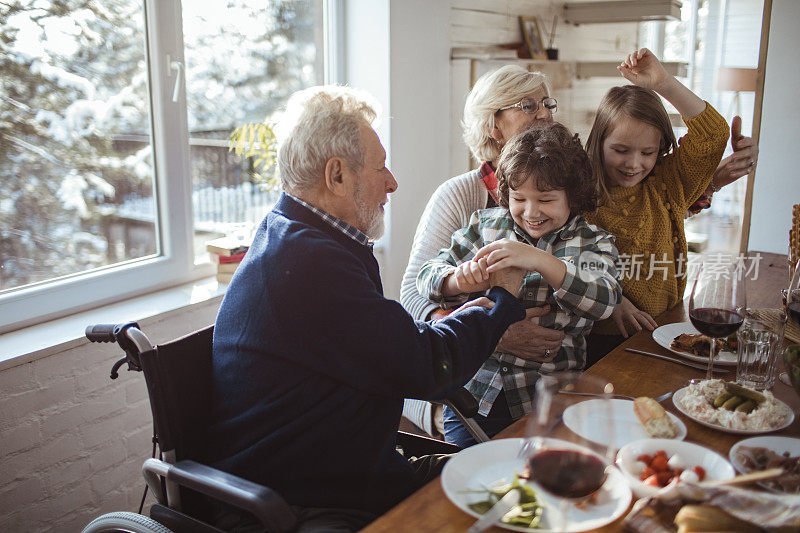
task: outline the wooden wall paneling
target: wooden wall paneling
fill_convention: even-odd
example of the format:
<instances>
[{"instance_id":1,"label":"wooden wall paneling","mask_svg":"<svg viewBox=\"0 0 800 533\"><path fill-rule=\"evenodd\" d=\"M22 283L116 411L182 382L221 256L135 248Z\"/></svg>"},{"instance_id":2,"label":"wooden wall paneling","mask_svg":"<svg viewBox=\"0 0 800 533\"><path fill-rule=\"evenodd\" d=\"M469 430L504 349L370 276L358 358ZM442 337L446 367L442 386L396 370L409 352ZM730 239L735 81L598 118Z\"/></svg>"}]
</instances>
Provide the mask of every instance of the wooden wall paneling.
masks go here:
<instances>
[{"instance_id":1,"label":"wooden wall paneling","mask_svg":"<svg viewBox=\"0 0 800 533\"><path fill-rule=\"evenodd\" d=\"M502 44L522 41L518 18L521 15L531 15L539 17L542 24L543 39L548 35L553 15L561 10L555 8L548 0L453 0L451 4L451 35L454 46L466 46L480 44Z\"/></svg>"},{"instance_id":2,"label":"wooden wall paneling","mask_svg":"<svg viewBox=\"0 0 800 533\"><path fill-rule=\"evenodd\" d=\"M451 47L462 47L496 45L522 41L518 19L520 15L538 16L543 39L549 38L553 15L560 15L555 40L562 62L524 61L520 63L542 71L550 77L552 93L559 100L559 109L555 118L580 135L584 142L591 126L597 106L605 92L611 87L625 82L615 71L615 64L638 46L638 25L634 23L616 23L571 25L564 22L560 3L547 0L451 0ZM452 99L451 104L451 167L454 175L474 167L461 138L461 121L465 96L474 81L485 72L516 60L460 60L451 60ZM605 77L578 79L577 62L588 62L605 61ZM470 83L458 89L468 72Z\"/></svg>"}]
</instances>

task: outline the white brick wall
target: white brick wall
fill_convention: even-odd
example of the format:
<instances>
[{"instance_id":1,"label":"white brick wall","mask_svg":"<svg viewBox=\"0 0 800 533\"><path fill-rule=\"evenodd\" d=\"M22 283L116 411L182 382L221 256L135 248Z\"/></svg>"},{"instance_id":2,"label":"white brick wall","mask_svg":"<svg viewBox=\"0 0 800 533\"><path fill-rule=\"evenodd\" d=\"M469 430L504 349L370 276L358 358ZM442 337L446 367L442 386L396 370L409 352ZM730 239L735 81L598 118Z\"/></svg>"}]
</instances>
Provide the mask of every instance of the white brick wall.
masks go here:
<instances>
[{"instance_id":1,"label":"white brick wall","mask_svg":"<svg viewBox=\"0 0 800 533\"><path fill-rule=\"evenodd\" d=\"M152 421L143 375L122 370L116 381L109 380L110 367L123 353L115 344L86 344L40 359L0 371L0 523L0 530L7 532L80 531L90 520L104 513L115 511L136 511L145 485L141 473L141 462L151 454ZM158 319L140 320L143 329L153 343L164 342L212 323L218 310L219 298Z\"/></svg>"}]
</instances>

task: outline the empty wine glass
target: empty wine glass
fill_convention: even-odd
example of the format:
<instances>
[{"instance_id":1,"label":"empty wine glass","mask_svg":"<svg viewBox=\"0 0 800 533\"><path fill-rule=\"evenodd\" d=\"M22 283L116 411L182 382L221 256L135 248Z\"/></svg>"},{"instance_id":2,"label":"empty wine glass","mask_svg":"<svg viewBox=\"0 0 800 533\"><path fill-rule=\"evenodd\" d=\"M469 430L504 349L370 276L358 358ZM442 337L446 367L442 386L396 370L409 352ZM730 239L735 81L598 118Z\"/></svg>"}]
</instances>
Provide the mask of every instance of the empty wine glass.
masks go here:
<instances>
[{"instance_id":1,"label":"empty wine glass","mask_svg":"<svg viewBox=\"0 0 800 533\"><path fill-rule=\"evenodd\" d=\"M713 379L713 366L716 355L716 339L729 336L740 328L744 320L746 304L744 277L735 260L728 260L723 256L712 256L700 264L690 297L689 310L690 320L696 329L711 339L706 379Z\"/></svg>"},{"instance_id":2,"label":"empty wine glass","mask_svg":"<svg viewBox=\"0 0 800 533\"><path fill-rule=\"evenodd\" d=\"M552 530L567 531L570 514L582 512L575 504L591 499L605 484L613 464L616 451L613 431L613 414L610 400L613 389L607 381L595 376L589 376L574 372L565 372L542 375L535 385L534 408L526 429L526 443L521 453L526 461L529 482L533 484L538 493L545 493L557 500L557 504L546 507L558 512L546 514L542 517ZM558 393L565 390L592 394L592 399ZM572 431L560 423L568 418Z\"/></svg>"}]
</instances>

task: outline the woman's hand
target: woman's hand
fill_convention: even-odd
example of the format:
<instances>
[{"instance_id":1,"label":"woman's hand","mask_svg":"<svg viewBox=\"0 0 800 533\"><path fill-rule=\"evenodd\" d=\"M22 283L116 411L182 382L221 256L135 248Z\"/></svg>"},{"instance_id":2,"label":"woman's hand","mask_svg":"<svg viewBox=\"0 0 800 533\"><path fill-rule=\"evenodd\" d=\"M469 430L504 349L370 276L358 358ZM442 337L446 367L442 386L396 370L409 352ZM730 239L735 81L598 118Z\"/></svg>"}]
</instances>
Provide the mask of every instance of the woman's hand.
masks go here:
<instances>
[{"instance_id":1,"label":"woman's hand","mask_svg":"<svg viewBox=\"0 0 800 533\"><path fill-rule=\"evenodd\" d=\"M751 137L746 137L741 134L741 126L742 122L740 116L735 116L731 125L731 143L734 153L722 160L715 171L712 179L715 189L718 190L723 187L750 173L754 167L758 159L758 147ZM712 191L710 186L706 191L706 195L710 197Z\"/></svg>"},{"instance_id":2,"label":"woman's hand","mask_svg":"<svg viewBox=\"0 0 800 533\"><path fill-rule=\"evenodd\" d=\"M629 336L626 328L626 324L631 324L637 331L641 331L643 326L651 331L659 326L649 314L637 308L630 300L623 296L621 304L617 308L612 314L611 317L615 323L621 335L626 338Z\"/></svg>"},{"instance_id":3,"label":"woman's hand","mask_svg":"<svg viewBox=\"0 0 800 533\"><path fill-rule=\"evenodd\" d=\"M480 259L474 259L463 263L457 267L451 274L446 277L443 285L442 292L445 296L452 296L458 294L485 291L490 287L487 261L484 257Z\"/></svg>"},{"instance_id":4,"label":"woman's hand","mask_svg":"<svg viewBox=\"0 0 800 533\"><path fill-rule=\"evenodd\" d=\"M561 346L565 332L540 326L530 320L542 316L550 311L550 305L540 307L527 309L525 319L509 326L497 345L497 350L511 354L522 359L543 363L552 361L556 356Z\"/></svg>"},{"instance_id":5,"label":"woman's hand","mask_svg":"<svg viewBox=\"0 0 800 533\"><path fill-rule=\"evenodd\" d=\"M648 48L643 48L629 55L617 68L621 75L634 84L641 87L657 91L667 82L671 81L673 78L665 69L656 56Z\"/></svg>"}]
</instances>

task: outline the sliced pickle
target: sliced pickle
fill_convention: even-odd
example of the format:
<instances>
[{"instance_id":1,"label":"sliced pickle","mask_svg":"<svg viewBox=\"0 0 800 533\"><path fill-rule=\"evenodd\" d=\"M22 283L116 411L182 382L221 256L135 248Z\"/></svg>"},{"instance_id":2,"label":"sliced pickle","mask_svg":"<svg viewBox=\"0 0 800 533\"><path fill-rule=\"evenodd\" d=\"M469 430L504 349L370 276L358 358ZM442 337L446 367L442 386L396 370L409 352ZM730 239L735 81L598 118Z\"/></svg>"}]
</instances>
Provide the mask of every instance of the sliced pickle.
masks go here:
<instances>
[{"instance_id":1,"label":"sliced pickle","mask_svg":"<svg viewBox=\"0 0 800 533\"><path fill-rule=\"evenodd\" d=\"M745 399L739 396L734 396L723 403L722 408L732 411L739 405L745 402Z\"/></svg>"},{"instance_id":2,"label":"sliced pickle","mask_svg":"<svg viewBox=\"0 0 800 533\"><path fill-rule=\"evenodd\" d=\"M722 407L725 402L735 396L733 394L728 392L724 392L715 398L713 404L714 408L718 408Z\"/></svg>"},{"instance_id":3,"label":"sliced pickle","mask_svg":"<svg viewBox=\"0 0 800 533\"><path fill-rule=\"evenodd\" d=\"M736 383L729 382L725 382L724 387L726 391L738 396L760 403L766 400L765 396L751 389L741 386Z\"/></svg>"},{"instance_id":4,"label":"sliced pickle","mask_svg":"<svg viewBox=\"0 0 800 533\"><path fill-rule=\"evenodd\" d=\"M735 407L735 411L739 412L743 412L748 414L756 408L757 404L754 400L748 400Z\"/></svg>"}]
</instances>

